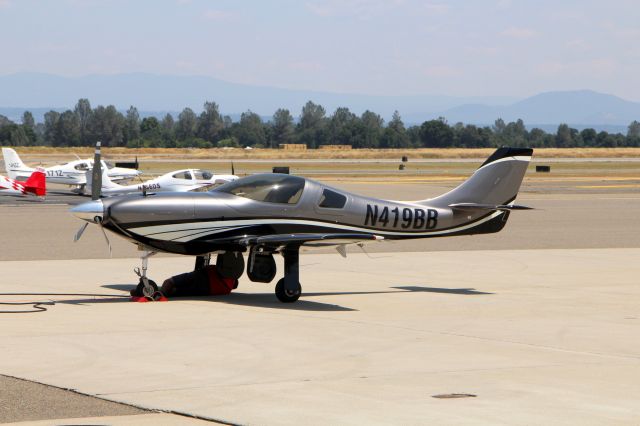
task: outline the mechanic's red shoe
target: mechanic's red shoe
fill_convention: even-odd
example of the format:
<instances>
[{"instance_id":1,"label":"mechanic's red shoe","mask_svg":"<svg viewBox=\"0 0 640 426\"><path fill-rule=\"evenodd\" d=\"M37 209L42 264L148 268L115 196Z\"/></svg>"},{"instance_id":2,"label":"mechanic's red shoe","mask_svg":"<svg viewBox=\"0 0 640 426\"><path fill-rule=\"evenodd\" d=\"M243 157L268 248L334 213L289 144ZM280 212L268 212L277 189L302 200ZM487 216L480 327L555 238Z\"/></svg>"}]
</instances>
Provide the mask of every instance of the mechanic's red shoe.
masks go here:
<instances>
[{"instance_id":1,"label":"mechanic's red shoe","mask_svg":"<svg viewBox=\"0 0 640 426\"><path fill-rule=\"evenodd\" d=\"M156 291L153 296L153 300L155 301L162 302L167 302L168 300L168 298L160 291Z\"/></svg>"}]
</instances>

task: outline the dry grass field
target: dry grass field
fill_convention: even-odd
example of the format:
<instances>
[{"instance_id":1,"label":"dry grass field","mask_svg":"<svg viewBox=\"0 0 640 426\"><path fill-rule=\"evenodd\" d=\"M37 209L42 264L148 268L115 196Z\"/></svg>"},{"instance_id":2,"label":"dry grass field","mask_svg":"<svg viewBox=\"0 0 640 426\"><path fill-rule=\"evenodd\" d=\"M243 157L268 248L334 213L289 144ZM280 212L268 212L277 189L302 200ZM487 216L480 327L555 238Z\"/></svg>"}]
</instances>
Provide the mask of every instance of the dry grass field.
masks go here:
<instances>
[{"instance_id":1,"label":"dry grass field","mask_svg":"<svg viewBox=\"0 0 640 426\"><path fill-rule=\"evenodd\" d=\"M411 181L461 180L472 173L484 159L490 155L493 149L478 149L350 150L314 150L300 151L261 149L176 149L158 148L132 149L107 147L103 150L104 158L114 161L130 161L137 157L145 178L184 168L199 168L222 174L231 173L231 163L239 176L271 171L274 166L290 166L290 173L328 180L360 179L377 180L391 179L404 182ZM576 179L617 180L640 180L640 148L578 148L572 149L537 149L527 177L538 180ZM93 155L93 148L20 147L16 149L26 164L48 166L72 160L77 156L87 158ZM535 165L550 164L553 173L535 173ZM409 161L402 164L401 159L405 154ZM404 170L398 169L401 164L405 166Z\"/></svg>"}]
</instances>

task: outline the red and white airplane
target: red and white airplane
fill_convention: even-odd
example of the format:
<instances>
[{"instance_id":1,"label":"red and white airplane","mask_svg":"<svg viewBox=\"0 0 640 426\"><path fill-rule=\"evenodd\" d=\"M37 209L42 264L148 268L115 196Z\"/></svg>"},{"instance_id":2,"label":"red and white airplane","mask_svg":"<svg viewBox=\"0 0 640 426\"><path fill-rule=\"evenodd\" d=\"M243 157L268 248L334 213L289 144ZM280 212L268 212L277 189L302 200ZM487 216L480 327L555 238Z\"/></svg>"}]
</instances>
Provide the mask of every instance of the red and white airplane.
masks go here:
<instances>
[{"instance_id":1,"label":"red and white airplane","mask_svg":"<svg viewBox=\"0 0 640 426\"><path fill-rule=\"evenodd\" d=\"M0 176L0 195L12 195L16 196L31 195L39 197L44 197L46 194L46 176L43 168L37 168L28 178L27 180L23 182L2 176Z\"/></svg>"}]
</instances>

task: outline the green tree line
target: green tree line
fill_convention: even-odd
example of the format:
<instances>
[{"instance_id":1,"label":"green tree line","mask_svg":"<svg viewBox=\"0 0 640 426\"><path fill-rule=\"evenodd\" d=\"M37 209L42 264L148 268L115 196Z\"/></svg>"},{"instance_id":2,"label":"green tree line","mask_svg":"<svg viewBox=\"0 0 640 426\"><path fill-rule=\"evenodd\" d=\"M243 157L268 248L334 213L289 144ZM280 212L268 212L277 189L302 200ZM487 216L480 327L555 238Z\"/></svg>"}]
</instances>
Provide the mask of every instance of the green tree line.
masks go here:
<instances>
[{"instance_id":1,"label":"green tree line","mask_svg":"<svg viewBox=\"0 0 640 426\"><path fill-rule=\"evenodd\" d=\"M72 110L46 112L43 123L36 123L31 112L25 110L20 125L0 115L0 144L14 146L91 146L99 139L104 146L119 147L257 147L276 148L281 144L299 143L313 149L325 145L350 145L356 148L402 148L493 147L505 145L520 147L640 147L640 124L637 120L629 124L627 134L599 131L589 128L579 131L564 124L559 125L555 134L536 128L527 130L522 120L507 123L498 118L492 126L478 126L460 123L451 125L443 118L425 121L420 125L406 127L398 111L387 124L380 115L370 111L358 115L345 108L339 108L329 115L322 106L310 101L303 107L297 119L286 109L278 109L266 123L258 114L250 111L243 113L237 121L221 114L216 102L205 102L199 114L186 107L177 117L167 114L160 120L154 117L141 118L136 107L132 106L123 114L112 105L92 108L88 99L80 99Z\"/></svg>"}]
</instances>

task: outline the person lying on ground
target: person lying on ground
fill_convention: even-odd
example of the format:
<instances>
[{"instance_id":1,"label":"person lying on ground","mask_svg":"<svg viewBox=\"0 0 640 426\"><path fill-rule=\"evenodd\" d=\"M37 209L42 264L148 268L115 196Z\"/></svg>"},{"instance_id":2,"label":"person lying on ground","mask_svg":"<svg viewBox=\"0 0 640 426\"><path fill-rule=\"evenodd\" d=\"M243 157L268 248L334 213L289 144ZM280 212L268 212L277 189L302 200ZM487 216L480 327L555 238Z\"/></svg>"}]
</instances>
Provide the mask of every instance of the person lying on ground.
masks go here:
<instances>
[{"instance_id":1,"label":"person lying on ground","mask_svg":"<svg viewBox=\"0 0 640 426\"><path fill-rule=\"evenodd\" d=\"M176 275L165 280L162 285L156 298L182 297L195 296L225 295L229 293L238 286L238 279L223 278L217 270L216 265L209 265L200 269L194 271ZM132 297L142 297L141 288L139 284L138 287L130 292Z\"/></svg>"}]
</instances>

